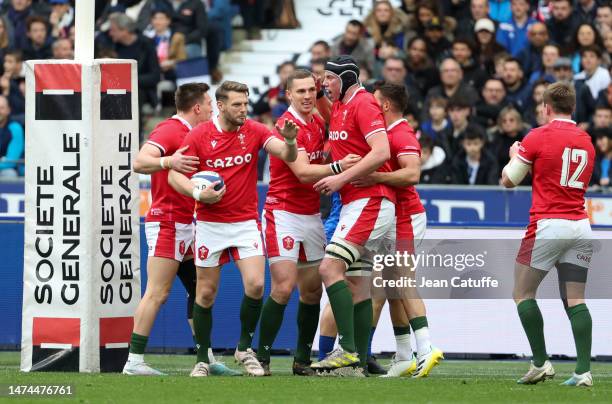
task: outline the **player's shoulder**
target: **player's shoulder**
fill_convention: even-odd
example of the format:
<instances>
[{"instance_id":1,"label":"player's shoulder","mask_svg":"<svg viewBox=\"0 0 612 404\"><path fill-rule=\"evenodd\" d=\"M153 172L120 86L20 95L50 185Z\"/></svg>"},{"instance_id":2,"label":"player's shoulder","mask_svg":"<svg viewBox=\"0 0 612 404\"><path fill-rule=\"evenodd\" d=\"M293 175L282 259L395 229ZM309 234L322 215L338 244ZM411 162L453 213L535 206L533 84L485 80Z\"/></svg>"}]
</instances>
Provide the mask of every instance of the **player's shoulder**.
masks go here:
<instances>
[{"instance_id":1,"label":"player's shoulder","mask_svg":"<svg viewBox=\"0 0 612 404\"><path fill-rule=\"evenodd\" d=\"M269 133L270 129L264 124L260 122L250 119L246 119L244 124L243 125L240 129L246 132L261 133Z\"/></svg>"},{"instance_id":2,"label":"player's shoulder","mask_svg":"<svg viewBox=\"0 0 612 404\"><path fill-rule=\"evenodd\" d=\"M358 105L374 103L376 104L376 100L373 94L362 88L357 91L350 102L355 104L353 105Z\"/></svg>"}]
</instances>

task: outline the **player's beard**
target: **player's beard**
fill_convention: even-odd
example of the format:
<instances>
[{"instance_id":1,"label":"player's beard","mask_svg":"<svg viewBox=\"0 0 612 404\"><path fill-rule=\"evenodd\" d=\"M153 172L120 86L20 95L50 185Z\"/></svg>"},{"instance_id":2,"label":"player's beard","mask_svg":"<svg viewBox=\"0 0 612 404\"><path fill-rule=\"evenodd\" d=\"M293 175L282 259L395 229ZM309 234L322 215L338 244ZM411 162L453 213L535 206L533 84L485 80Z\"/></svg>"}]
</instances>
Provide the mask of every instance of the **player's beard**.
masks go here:
<instances>
[{"instance_id":1,"label":"player's beard","mask_svg":"<svg viewBox=\"0 0 612 404\"><path fill-rule=\"evenodd\" d=\"M226 121L231 125L237 127L243 126L246 120L246 116L242 117L238 116L226 116Z\"/></svg>"}]
</instances>

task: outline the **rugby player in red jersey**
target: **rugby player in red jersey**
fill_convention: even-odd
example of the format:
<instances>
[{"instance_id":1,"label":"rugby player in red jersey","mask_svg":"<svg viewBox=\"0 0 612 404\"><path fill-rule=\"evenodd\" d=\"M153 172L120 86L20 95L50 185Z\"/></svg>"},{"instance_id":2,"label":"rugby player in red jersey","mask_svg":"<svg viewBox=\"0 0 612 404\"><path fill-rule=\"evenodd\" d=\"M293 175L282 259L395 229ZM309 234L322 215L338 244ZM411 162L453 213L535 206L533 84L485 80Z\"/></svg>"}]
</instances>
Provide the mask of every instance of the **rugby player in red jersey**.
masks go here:
<instances>
[{"instance_id":1,"label":"rugby player in red jersey","mask_svg":"<svg viewBox=\"0 0 612 404\"><path fill-rule=\"evenodd\" d=\"M338 174L321 179L314 186L317 191L327 194L339 191L343 205L338 224L319 268L330 302L337 326L340 346L327 355L324 359L312 365L314 370L330 370L345 367L366 367L368 344L373 315L370 295L371 253L381 246L383 238L393 223L395 212L395 192L384 183L361 188L354 187L350 182L376 171L390 171L388 161L390 154L384 119L379 106L373 96L362 87L359 81L359 69L351 56L338 56L326 62L324 86L330 99L321 98L318 104L319 110L329 116L329 136L332 160L339 161L349 154L359 155L363 158L352 167ZM330 112L329 100L333 102Z\"/></svg>"},{"instance_id":2,"label":"rugby player in red jersey","mask_svg":"<svg viewBox=\"0 0 612 404\"><path fill-rule=\"evenodd\" d=\"M177 272L189 295L192 307L195 289L195 268L191 251L194 233L193 216L195 205L194 200L178 193L168 185L167 178L169 168L186 173L193 172L197 167L199 158L182 154L187 148L180 146L188 132L195 126L210 119L212 108L207 84L199 83L191 83L178 87L175 96L177 114L157 125L135 159L133 168L136 173L151 174L151 183L152 205L146 217L145 229L148 247L147 273L148 277L145 293L138 306L134 316L134 327L131 339L129 356L123 370L123 374L136 375L161 375L162 373L148 366L144 361L143 357L149 334L160 307L166 300ZM191 310L187 311L190 319Z\"/></svg>"},{"instance_id":3,"label":"rugby player in red jersey","mask_svg":"<svg viewBox=\"0 0 612 404\"><path fill-rule=\"evenodd\" d=\"M320 309L321 279L317 269L324 255L326 240L320 213L320 194L313 189L312 184L325 177L350 167L361 158L350 154L339 163L324 164L325 122L314 110L317 95L315 81L310 71L297 70L288 77L286 88L291 107L278 119L278 125L282 127L287 119L295 122L299 128L297 138L298 156L295 162L285 162L276 157L270 156L270 182L264 209L262 221L271 276L271 293L265 303L261 314L259 344L257 356L269 376L270 350L282 323L285 308L297 284L300 294L297 317L298 338L292 373L299 375L313 375L314 371L310 367L311 345L317 329Z\"/></svg>"},{"instance_id":4,"label":"rugby player in red jersey","mask_svg":"<svg viewBox=\"0 0 612 404\"><path fill-rule=\"evenodd\" d=\"M595 153L590 136L578 127L571 117L577 100L573 84L558 82L548 86L544 93L543 103L548 123L531 131L522 142L515 142L509 152L511 160L502 172L502 183L509 188L518 186L531 169L532 175L532 206L530 212L530 222L516 260L513 297L517 305L518 313L533 354L533 359L528 372L518 380L518 384L534 384L554 376L555 372L546 352L542 315L535 299L539 284L553 267L557 268L561 295L573 332L577 355L577 362L574 375L562 384L570 386L592 386L593 382L590 367L592 335L592 320L584 299L587 274L593 252L591 228L585 206L584 196L593 172Z\"/></svg>"},{"instance_id":5,"label":"rugby player in red jersey","mask_svg":"<svg viewBox=\"0 0 612 404\"><path fill-rule=\"evenodd\" d=\"M197 362L190 376L207 376L210 372L207 353L212 325L212 308L217 292L221 267L229 261L231 255L241 274L245 292L240 309L241 330L240 339L234 356L245 368L248 375L263 376L264 371L251 348L252 339L261 311L265 272L265 262L262 237L258 220L257 201L257 160L259 149L264 148L269 154L292 163L297 157L296 137L299 128L290 120L286 120L283 127L276 128L285 140L280 140L264 125L246 118L248 103L248 86L237 82L226 81L216 91L216 100L220 115L194 129L185 137L182 147L188 146L184 154L199 157L198 171L215 171L223 178L225 186L216 192L212 186L201 192L189 179L190 175L171 170L168 181L176 190L197 200L197 215L195 248L197 275L196 295L193 314L195 335L198 346Z\"/></svg>"},{"instance_id":6,"label":"rugby player in red jersey","mask_svg":"<svg viewBox=\"0 0 612 404\"><path fill-rule=\"evenodd\" d=\"M392 186L396 192L395 224L386 236L388 253L393 254L397 251L413 254L424 237L426 226L426 214L418 193L414 187L420 180L420 145L412 128L402 116L408 105L408 97L404 86L388 83L377 86L374 95L382 110L385 120L391 155L390 161L392 172L375 172L366 177L357 180L352 183L359 187L370 186L377 183ZM397 349L390 368L385 377L396 377L405 376L422 377L427 376L430 371L443 357L442 352L431 345L425 306L416 288L408 288L388 298ZM410 340L410 326L414 330L417 347L416 362L413 357ZM384 302L383 297L375 306L383 308ZM414 276L415 272L408 270L408 276ZM388 268L396 273L397 268Z\"/></svg>"}]
</instances>

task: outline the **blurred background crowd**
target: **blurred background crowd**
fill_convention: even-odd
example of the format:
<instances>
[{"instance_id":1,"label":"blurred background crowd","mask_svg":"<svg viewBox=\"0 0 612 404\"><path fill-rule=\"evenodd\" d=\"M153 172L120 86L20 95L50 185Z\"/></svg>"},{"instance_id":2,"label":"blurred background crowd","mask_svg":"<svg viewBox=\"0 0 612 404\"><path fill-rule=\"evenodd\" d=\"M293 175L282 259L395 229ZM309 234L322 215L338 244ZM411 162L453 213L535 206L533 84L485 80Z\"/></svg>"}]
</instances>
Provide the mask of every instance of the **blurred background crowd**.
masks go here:
<instances>
[{"instance_id":1,"label":"blurred background crowd","mask_svg":"<svg viewBox=\"0 0 612 404\"><path fill-rule=\"evenodd\" d=\"M379 80L405 84L411 105L404 114L416 131L422 147L422 183L445 184L494 185L499 184L500 171L508 160L508 149L514 141L520 141L531 128L544 124L542 94L548 84L560 80L573 82L577 91L576 122L591 135L598 154L592 185L603 190L610 184L612 152L612 7L609 2L594 0L412 0L390 1L374 1L367 16L338 27L337 37L328 41L317 38L317 27L312 27L312 43L299 45L308 51L280 64L271 86L252 98L251 117L271 125L288 107L284 88L288 75L296 68L305 67L322 76L327 57L350 54L360 66L362 83L369 89ZM130 58L138 61L141 134L144 139L152 125L170 113L172 105L172 90L187 76L207 75L213 85L223 80L222 54L231 51L237 39L261 40L261 28L297 28L300 17L293 4L307 0L96 0L96 57ZM24 99L23 61L34 59L71 59L73 54L74 34L74 0L0 0L0 177L14 177L23 173ZM260 169L261 179L267 179L264 157Z\"/></svg>"}]
</instances>

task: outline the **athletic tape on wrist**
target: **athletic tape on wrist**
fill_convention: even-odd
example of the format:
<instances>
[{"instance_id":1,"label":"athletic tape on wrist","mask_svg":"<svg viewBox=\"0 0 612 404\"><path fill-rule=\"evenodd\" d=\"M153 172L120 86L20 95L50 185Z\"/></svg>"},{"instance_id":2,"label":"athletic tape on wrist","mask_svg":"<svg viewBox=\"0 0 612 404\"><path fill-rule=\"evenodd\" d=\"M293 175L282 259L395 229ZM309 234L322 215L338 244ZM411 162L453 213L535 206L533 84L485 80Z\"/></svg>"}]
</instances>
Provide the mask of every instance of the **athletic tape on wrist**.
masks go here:
<instances>
[{"instance_id":1,"label":"athletic tape on wrist","mask_svg":"<svg viewBox=\"0 0 612 404\"><path fill-rule=\"evenodd\" d=\"M160 161L160 165L162 169L166 169L165 165L165 161L166 157L161 157L159 163Z\"/></svg>"}]
</instances>

